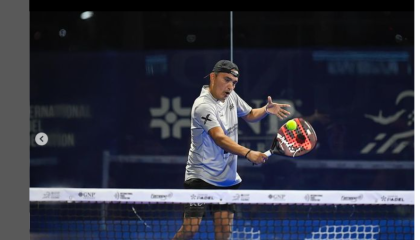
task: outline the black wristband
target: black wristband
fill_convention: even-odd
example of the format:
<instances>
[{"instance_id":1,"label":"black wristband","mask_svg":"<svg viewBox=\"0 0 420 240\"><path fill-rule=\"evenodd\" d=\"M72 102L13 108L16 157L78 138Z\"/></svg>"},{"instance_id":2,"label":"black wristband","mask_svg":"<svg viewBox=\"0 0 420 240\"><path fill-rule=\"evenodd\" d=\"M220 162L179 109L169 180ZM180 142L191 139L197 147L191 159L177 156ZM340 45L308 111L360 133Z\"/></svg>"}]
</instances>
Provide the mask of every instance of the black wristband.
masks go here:
<instances>
[{"instance_id":1,"label":"black wristband","mask_svg":"<svg viewBox=\"0 0 420 240\"><path fill-rule=\"evenodd\" d=\"M247 158L247 155L251 152L251 148L245 155L245 158Z\"/></svg>"}]
</instances>

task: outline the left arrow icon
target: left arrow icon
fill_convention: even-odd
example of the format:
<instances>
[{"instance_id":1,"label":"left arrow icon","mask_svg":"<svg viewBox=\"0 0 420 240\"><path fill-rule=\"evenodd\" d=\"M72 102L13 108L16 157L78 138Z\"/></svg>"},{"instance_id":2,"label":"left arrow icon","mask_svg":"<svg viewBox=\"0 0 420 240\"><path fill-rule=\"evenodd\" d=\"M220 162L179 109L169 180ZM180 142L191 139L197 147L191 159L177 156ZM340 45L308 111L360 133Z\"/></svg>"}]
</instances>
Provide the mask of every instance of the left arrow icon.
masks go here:
<instances>
[{"instance_id":1,"label":"left arrow icon","mask_svg":"<svg viewBox=\"0 0 420 240\"><path fill-rule=\"evenodd\" d=\"M48 136L44 133L40 132L42 133L38 133L35 137L35 141L38 145L42 146L46 144L47 144L48 140Z\"/></svg>"}]
</instances>

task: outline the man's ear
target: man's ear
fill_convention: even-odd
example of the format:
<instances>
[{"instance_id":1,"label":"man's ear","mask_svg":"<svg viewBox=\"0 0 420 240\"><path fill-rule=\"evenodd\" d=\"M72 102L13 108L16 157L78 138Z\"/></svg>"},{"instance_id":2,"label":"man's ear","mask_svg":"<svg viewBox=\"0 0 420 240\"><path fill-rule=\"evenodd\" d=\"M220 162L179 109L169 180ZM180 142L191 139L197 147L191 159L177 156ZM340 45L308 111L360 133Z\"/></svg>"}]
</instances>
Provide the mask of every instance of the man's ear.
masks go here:
<instances>
[{"instance_id":1,"label":"man's ear","mask_svg":"<svg viewBox=\"0 0 420 240\"><path fill-rule=\"evenodd\" d=\"M211 73L210 74L210 80L213 81L215 80L216 76L217 75L213 72Z\"/></svg>"}]
</instances>

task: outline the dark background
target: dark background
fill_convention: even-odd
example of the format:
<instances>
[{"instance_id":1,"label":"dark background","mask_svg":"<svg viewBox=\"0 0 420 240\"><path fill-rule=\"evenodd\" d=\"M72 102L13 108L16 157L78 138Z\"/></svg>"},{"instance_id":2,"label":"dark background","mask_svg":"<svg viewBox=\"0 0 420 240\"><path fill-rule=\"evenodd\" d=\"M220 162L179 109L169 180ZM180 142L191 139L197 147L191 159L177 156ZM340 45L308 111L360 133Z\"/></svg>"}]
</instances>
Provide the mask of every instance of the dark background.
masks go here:
<instances>
[{"instance_id":1,"label":"dark background","mask_svg":"<svg viewBox=\"0 0 420 240\"><path fill-rule=\"evenodd\" d=\"M30 187L47 187L182 188L186 160L189 147L189 111L202 86L209 81L202 78L209 73L217 60L231 58L230 12L94 12L93 17L85 20L80 18L82 11L64 12L30 11L30 93L32 137L41 130L50 136L50 142L44 146L31 145ZM233 12L233 61L238 64L241 76L235 91L254 108L264 105L268 95L278 101L292 104L293 117L302 117L310 121L317 132L319 142L317 148L309 154L296 159L273 156L264 167L254 167L241 157L238 171L243 180L242 189L380 190L414 190L414 11L398 12L388 11L354 12ZM283 122L271 117L251 126L239 119L239 143L261 151L267 150L274 132Z\"/></svg>"}]
</instances>

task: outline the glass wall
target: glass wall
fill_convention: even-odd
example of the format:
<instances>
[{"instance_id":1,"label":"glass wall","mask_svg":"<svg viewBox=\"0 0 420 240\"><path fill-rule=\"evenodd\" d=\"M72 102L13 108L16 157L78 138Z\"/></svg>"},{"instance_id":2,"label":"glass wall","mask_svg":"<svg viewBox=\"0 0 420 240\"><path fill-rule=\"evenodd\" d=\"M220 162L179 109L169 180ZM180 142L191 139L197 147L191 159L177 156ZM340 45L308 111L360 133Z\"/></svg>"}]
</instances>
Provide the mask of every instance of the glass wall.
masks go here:
<instances>
[{"instance_id":1,"label":"glass wall","mask_svg":"<svg viewBox=\"0 0 420 240\"><path fill-rule=\"evenodd\" d=\"M30 16L30 118L31 122L30 163L30 187L45 187L182 188L190 142L190 111L195 98L199 96L202 86L209 83L207 76L219 59L233 60L239 67L240 77L235 90L251 107L265 106L269 95L276 102L290 104L291 118L302 117L312 124L318 136L318 144L311 153L297 158L273 156L262 166L254 166L239 156L238 171L243 180L242 189L381 190L414 190L414 12L170 12L45 12L31 11ZM254 150L267 151L279 127L286 121L270 116L257 123L248 123L239 119L239 143ZM39 131L48 134L48 143L40 147L34 140Z\"/></svg>"}]
</instances>

